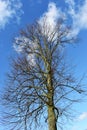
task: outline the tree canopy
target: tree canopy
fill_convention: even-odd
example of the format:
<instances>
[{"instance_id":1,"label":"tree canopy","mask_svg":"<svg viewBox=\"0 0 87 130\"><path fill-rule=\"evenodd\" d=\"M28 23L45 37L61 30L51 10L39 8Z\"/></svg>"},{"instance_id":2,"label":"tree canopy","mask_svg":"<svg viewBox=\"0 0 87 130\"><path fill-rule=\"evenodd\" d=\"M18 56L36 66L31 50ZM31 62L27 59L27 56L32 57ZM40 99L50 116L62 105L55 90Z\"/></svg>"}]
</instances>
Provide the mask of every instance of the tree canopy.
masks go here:
<instances>
[{"instance_id":1,"label":"tree canopy","mask_svg":"<svg viewBox=\"0 0 87 130\"><path fill-rule=\"evenodd\" d=\"M84 88L81 84L80 80L77 80L74 74L72 67L66 63L64 53L64 46L66 46L66 44L71 44L76 42L76 38L71 35L72 29L72 28L66 25L63 20L58 20L55 26L52 27L49 23L48 25L45 18L43 23L37 22L31 25L27 25L26 29L20 31L20 35L19 36L15 38L15 42L14 47L18 53L17 57L12 59L10 72L7 77L7 83L3 97L3 104L6 108L6 111L4 120L11 124L12 125L12 129L16 130L24 128L24 130L27 130L31 128L33 130L35 123L39 124L43 123L43 121L47 122L49 130L57 130L57 123L60 121L57 119L63 118L63 120L73 114L71 113L70 113L72 106L73 102L78 102L80 98L80 96L86 92Z\"/></svg>"}]
</instances>

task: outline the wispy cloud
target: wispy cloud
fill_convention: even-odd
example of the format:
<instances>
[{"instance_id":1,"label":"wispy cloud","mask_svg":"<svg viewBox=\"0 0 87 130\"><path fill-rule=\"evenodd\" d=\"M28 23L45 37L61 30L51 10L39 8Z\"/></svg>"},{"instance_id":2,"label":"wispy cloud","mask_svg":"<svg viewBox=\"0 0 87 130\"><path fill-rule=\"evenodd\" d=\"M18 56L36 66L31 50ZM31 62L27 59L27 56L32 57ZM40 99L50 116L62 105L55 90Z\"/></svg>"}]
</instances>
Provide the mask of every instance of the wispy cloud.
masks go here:
<instances>
[{"instance_id":1,"label":"wispy cloud","mask_svg":"<svg viewBox=\"0 0 87 130\"><path fill-rule=\"evenodd\" d=\"M36 39L34 41L32 41L29 39L28 38L22 36L22 37L20 36L20 37L17 37L15 38L15 42L16 44L15 43L13 47L14 47L14 49L19 53L22 53L24 50L26 54L26 49L28 48L28 50L27 51L30 51L31 53L30 53L26 55L26 59L27 59L27 61L29 61L29 65L34 66L36 65L36 61L35 61L35 54L33 53L32 52L34 51L35 52L37 51L37 47L38 47L37 40ZM19 44L19 42L21 43ZM29 48L28 48L29 47Z\"/></svg>"},{"instance_id":2,"label":"wispy cloud","mask_svg":"<svg viewBox=\"0 0 87 130\"><path fill-rule=\"evenodd\" d=\"M72 34L70 34L74 36L78 35L81 30L86 29L87 29L87 0L85 0L81 3L77 2L79 3L77 5L76 1L72 0L65 0L65 2L68 8L65 7L65 8L62 12L61 7L57 7L55 3L54 2L50 2L48 5L48 9L47 12L44 13L40 18L39 22L42 24L44 20L45 16L46 17L46 21L45 22L49 24L47 25L51 25L51 27L53 30L56 24L56 22L60 17L63 18L67 19L68 22L70 20L71 21L72 29Z\"/></svg>"},{"instance_id":3,"label":"wispy cloud","mask_svg":"<svg viewBox=\"0 0 87 130\"><path fill-rule=\"evenodd\" d=\"M86 29L87 29L87 0L83 0L83 3L78 3L78 7L77 4L74 0L65 0L66 4L68 4L68 8L69 6L67 13L68 11L68 13L71 18L73 26L73 33L74 35L78 35L81 30Z\"/></svg>"},{"instance_id":4,"label":"wispy cloud","mask_svg":"<svg viewBox=\"0 0 87 130\"><path fill-rule=\"evenodd\" d=\"M22 2L21 4L20 0L0 0L0 29L5 27L5 25L9 23L11 19L12 20L15 18L17 22L19 22L21 13L22 13L21 6L22 8Z\"/></svg>"},{"instance_id":5,"label":"wispy cloud","mask_svg":"<svg viewBox=\"0 0 87 130\"><path fill-rule=\"evenodd\" d=\"M46 12L44 13L43 14L39 19L38 22L41 27L42 31L42 34L46 36L48 39L49 42L52 38L52 36L53 38L53 41L57 39L56 38L58 35L57 31L57 27L58 19L63 19L61 18L66 19L66 14L65 13L61 11L61 8L57 8L56 4L54 2L50 2L48 5L48 8ZM54 38L53 35L53 31L54 32L56 32Z\"/></svg>"},{"instance_id":6,"label":"wispy cloud","mask_svg":"<svg viewBox=\"0 0 87 130\"><path fill-rule=\"evenodd\" d=\"M58 8L57 8L56 4L54 2L50 2L48 5L48 9L47 12L46 12L40 17L39 22L43 27L44 22L45 20L46 25L49 25L53 30L55 28L57 21L59 18L65 18L65 13L60 10L62 9Z\"/></svg>"},{"instance_id":7,"label":"wispy cloud","mask_svg":"<svg viewBox=\"0 0 87 130\"><path fill-rule=\"evenodd\" d=\"M87 112L83 112L78 118L78 121L81 121L87 118Z\"/></svg>"}]
</instances>

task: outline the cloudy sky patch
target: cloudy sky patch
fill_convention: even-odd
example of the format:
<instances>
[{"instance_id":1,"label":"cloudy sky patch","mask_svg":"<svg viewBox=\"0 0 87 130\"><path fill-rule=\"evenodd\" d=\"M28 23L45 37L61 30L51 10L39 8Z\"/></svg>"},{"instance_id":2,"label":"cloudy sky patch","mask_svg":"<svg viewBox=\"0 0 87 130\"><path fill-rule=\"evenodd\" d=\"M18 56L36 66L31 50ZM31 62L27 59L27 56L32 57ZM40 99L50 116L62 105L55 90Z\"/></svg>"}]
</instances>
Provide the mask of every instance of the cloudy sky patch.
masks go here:
<instances>
[{"instance_id":1,"label":"cloudy sky patch","mask_svg":"<svg viewBox=\"0 0 87 130\"><path fill-rule=\"evenodd\" d=\"M18 0L0 0L0 29L6 27L4 26L10 22L10 20L11 20L15 18L15 19L18 23L20 19L20 15L18 14L22 13L21 6L22 8L22 3Z\"/></svg>"},{"instance_id":2,"label":"cloudy sky patch","mask_svg":"<svg viewBox=\"0 0 87 130\"><path fill-rule=\"evenodd\" d=\"M70 20L71 21L72 29L72 34L70 35L75 36L77 36L80 32L81 30L86 29L87 29L87 0L84 0L83 3L80 3L80 1L77 7L77 3L73 0L65 0L65 2L68 8L65 7L63 11L62 12L61 7L57 7L55 3L54 2L50 2L48 5L48 10L44 13L43 14L40 18L39 21L42 25L44 20L46 17L46 21L45 22L49 25L51 26L52 30L53 30L56 25L56 23L58 19L58 18L62 18L67 20L68 21Z\"/></svg>"},{"instance_id":3,"label":"cloudy sky patch","mask_svg":"<svg viewBox=\"0 0 87 130\"><path fill-rule=\"evenodd\" d=\"M86 29L87 29L87 0L84 0L82 5L82 3L79 3L78 7L77 4L74 0L65 0L66 4L68 5L68 9L67 12L70 17L72 21L73 31L73 35L78 35L81 30Z\"/></svg>"},{"instance_id":4,"label":"cloudy sky patch","mask_svg":"<svg viewBox=\"0 0 87 130\"><path fill-rule=\"evenodd\" d=\"M87 118L87 112L83 112L78 118L79 121L81 121Z\"/></svg>"}]
</instances>

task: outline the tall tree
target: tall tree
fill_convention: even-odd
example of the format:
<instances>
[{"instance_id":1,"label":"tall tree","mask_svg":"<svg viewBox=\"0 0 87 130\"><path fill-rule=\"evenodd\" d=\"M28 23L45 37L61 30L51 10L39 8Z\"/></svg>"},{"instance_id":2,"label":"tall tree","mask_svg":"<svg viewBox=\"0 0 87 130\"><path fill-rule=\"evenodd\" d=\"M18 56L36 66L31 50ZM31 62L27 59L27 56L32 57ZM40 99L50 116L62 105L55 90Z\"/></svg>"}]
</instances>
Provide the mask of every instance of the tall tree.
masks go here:
<instances>
[{"instance_id":1,"label":"tall tree","mask_svg":"<svg viewBox=\"0 0 87 130\"><path fill-rule=\"evenodd\" d=\"M59 20L58 21L55 27L52 27L44 21L42 25L39 21L34 24L27 26L26 29L20 31L20 36L16 37L15 40L15 46L14 44L15 49L19 52L17 56L17 57L12 60L11 69L10 73L8 75L7 85L5 89L5 92L3 96L3 104L7 107L4 120L5 119L14 126L12 129L22 129L23 125L25 130L28 130L29 128L33 129L35 122L37 123L41 123L43 118L48 124L48 129L51 130L57 130L57 125L58 119L62 116L66 116L66 118L69 114L71 105L75 102L79 101L78 98L79 94L83 94L84 92L83 88L80 83L76 78L70 69L71 67L67 65L66 64L63 52L64 52L64 47L67 43L71 44L75 42L75 38L70 35L72 30L66 25L65 25L63 21ZM7 114L7 119L6 117ZM28 125L29 127L26 126Z\"/></svg>"}]
</instances>

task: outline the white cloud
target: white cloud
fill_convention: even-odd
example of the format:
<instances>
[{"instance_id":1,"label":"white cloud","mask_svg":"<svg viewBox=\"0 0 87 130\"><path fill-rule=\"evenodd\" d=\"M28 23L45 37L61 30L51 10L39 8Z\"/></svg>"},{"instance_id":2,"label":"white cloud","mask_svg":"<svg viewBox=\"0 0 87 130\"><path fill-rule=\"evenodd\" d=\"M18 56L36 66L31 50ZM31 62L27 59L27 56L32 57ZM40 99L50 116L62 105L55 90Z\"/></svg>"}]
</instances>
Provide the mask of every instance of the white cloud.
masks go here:
<instances>
[{"instance_id":1,"label":"white cloud","mask_svg":"<svg viewBox=\"0 0 87 130\"><path fill-rule=\"evenodd\" d=\"M61 12L59 8L58 10L55 4L56 3L51 2L52 3L49 3L48 7L48 11L43 14L39 21L42 25L43 23L43 21L46 20L45 23L46 21L48 25L49 24L51 26L55 26L56 20L61 16Z\"/></svg>"},{"instance_id":2,"label":"white cloud","mask_svg":"<svg viewBox=\"0 0 87 130\"><path fill-rule=\"evenodd\" d=\"M81 6L80 6L78 11L74 18L74 24L77 26L81 29L87 29L87 0L85 0L84 4ZM75 20L76 20L76 24L75 24Z\"/></svg>"},{"instance_id":3,"label":"white cloud","mask_svg":"<svg viewBox=\"0 0 87 130\"><path fill-rule=\"evenodd\" d=\"M50 27L50 32L51 32L55 29L57 22L58 19L60 18L64 18L65 20L66 15L65 17L65 13L62 12L60 8L57 8L55 3L54 2L50 2L48 5L48 9L47 12L45 12L42 16L42 18L41 16L38 22L39 22L39 23L42 27L43 28L45 22L45 24L49 29Z\"/></svg>"},{"instance_id":4,"label":"white cloud","mask_svg":"<svg viewBox=\"0 0 87 130\"><path fill-rule=\"evenodd\" d=\"M11 19L12 20L15 18L17 21L18 23L20 19L20 15L22 12L21 8L22 6L22 2L21 4L20 0L0 0L0 29L5 27L5 25L9 23Z\"/></svg>"},{"instance_id":5,"label":"white cloud","mask_svg":"<svg viewBox=\"0 0 87 130\"><path fill-rule=\"evenodd\" d=\"M77 5L74 0L65 0L68 5L68 8L69 6L67 13L68 11L68 13L71 18L73 25L72 24L73 28L73 35L78 35L81 30L86 29L87 29L87 0L84 0L82 5L80 2L77 7Z\"/></svg>"},{"instance_id":6,"label":"white cloud","mask_svg":"<svg viewBox=\"0 0 87 130\"><path fill-rule=\"evenodd\" d=\"M37 43L37 39L36 39L33 41L31 41L31 40L27 38L22 36L23 37L20 36L15 38L15 42L13 46L15 50L19 53L21 53L25 51L26 57L29 63L29 65L34 66L36 65L35 56L36 55L32 52L37 52L38 44ZM28 55L28 53L29 53L29 54Z\"/></svg>"},{"instance_id":7,"label":"white cloud","mask_svg":"<svg viewBox=\"0 0 87 130\"><path fill-rule=\"evenodd\" d=\"M68 7L68 8L67 10L65 6L65 9L63 9L67 11L62 11L60 7L58 8L54 2L50 2L48 5L48 9L47 12L45 12L39 20L39 23L43 26L45 20L45 24L46 24L51 27L50 32L51 32L55 29L56 23L59 18L63 18L68 20L66 21L71 21L72 29L71 35L73 36L77 36L81 30L86 29L87 29L87 0L84 0L83 3L78 3L77 5L76 1L72 0L65 0L65 2Z\"/></svg>"},{"instance_id":8,"label":"white cloud","mask_svg":"<svg viewBox=\"0 0 87 130\"><path fill-rule=\"evenodd\" d=\"M79 122L81 120L83 120L87 118L87 112L83 112L78 118Z\"/></svg>"},{"instance_id":9,"label":"white cloud","mask_svg":"<svg viewBox=\"0 0 87 130\"><path fill-rule=\"evenodd\" d=\"M54 2L50 2L48 5L48 8L46 12L39 18L38 22L41 27L42 31L42 34L45 35L48 39L48 41L52 40L56 42L56 39L58 35L57 31L57 27L58 19L62 19L62 20L66 19L66 14L63 12L62 12L61 8L57 8L56 4ZM53 33L56 32L54 36L53 38Z\"/></svg>"},{"instance_id":10,"label":"white cloud","mask_svg":"<svg viewBox=\"0 0 87 130\"><path fill-rule=\"evenodd\" d=\"M74 0L66 0L64 1L70 5L70 6L74 6L75 4Z\"/></svg>"},{"instance_id":11,"label":"white cloud","mask_svg":"<svg viewBox=\"0 0 87 130\"><path fill-rule=\"evenodd\" d=\"M81 30L86 29L87 29L87 0L85 0L81 3L73 0L65 0L66 6L67 4L68 9L67 10L65 6L65 10L64 8L63 12L59 6L58 8L54 2L50 2L48 5L48 9L47 12L45 12L39 20L39 23L43 25L43 24L45 20L45 23L51 27L51 31L55 28L56 24L56 22L59 18L63 18L68 20L66 21L71 21L72 28L72 32L71 35L73 36L77 36Z\"/></svg>"},{"instance_id":12,"label":"white cloud","mask_svg":"<svg viewBox=\"0 0 87 130\"><path fill-rule=\"evenodd\" d=\"M29 54L27 57L27 61L28 61L30 66L35 66L36 65L35 56L34 54Z\"/></svg>"}]
</instances>

